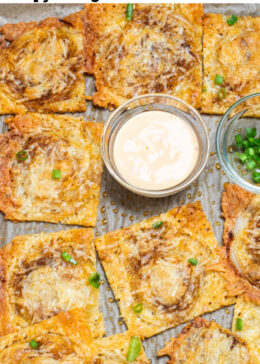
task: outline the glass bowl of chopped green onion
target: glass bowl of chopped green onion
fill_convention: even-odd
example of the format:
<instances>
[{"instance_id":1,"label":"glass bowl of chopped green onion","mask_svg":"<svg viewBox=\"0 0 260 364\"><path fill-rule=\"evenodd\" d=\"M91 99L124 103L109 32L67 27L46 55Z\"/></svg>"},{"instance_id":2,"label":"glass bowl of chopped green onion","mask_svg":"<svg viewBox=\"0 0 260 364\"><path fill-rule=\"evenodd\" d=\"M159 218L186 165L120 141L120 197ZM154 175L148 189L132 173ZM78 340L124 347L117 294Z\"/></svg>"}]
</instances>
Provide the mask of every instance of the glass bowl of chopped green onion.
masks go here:
<instances>
[{"instance_id":1,"label":"glass bowl of chopped green onion","mask_svg":"<svg viewBox=\"0 0 260 364\"><path fill-rule=\"evenodd\" d=\"M247 96L234 103L227 111L221 120L218 127L216 137L216 147L217 153L223 168L234 182L250 192L260 194L260 92Z\"/></svg>"}]
</instances>

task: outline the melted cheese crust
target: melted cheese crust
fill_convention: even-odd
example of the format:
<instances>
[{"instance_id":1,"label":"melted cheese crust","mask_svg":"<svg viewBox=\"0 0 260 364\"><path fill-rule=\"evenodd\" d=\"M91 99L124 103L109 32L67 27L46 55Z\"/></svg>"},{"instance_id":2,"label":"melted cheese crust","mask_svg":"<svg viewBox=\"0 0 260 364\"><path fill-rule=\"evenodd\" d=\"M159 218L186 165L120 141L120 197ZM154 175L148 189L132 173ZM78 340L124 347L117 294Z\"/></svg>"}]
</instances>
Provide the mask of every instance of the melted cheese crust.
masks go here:
<instances>
[{"instance_id":1,"label":"melted cheese crust","mask_svg":"<svg viewBox=\"0 0 260 364\"><path fill-rule=\"evenodd\" d=\"M170 356L169 364L223 364L255 364L251 359L246 342L241 339L228 330L222 327L213 321L210 322L201 318L197 318L185 327L176 339L172 339L163 349L159 351L158 355L162 356L166 355Z\"/></svg>"},{"instance_id":2,"label":"melted cheese crust","mask_svg":"<svg viewBox=\"0 0 260 364\"><path fill-rule=\"evenodd\" d=\"M10 334L0 340L0 360L1 364L25 363L31 363L52 364L56 363L85 364L128 364L126 359L131 338L131 333L127 332L102 339L93 339L84 310L80 309L74 309L68 312L63 312L52 318L35 325L22 329L18 333ZM134 363L139 364L150 364L142 348L140 353ZM32 339L37 341L40 346L36 349L32 349L29 344Z\"/></svg>"},{"instance_id":3,"label":"melted cheese crust","mask_svg":"<svg viewBox=\"0 0 260 364\"><path fill-rule=\"evenodd\" d=\"M86 62L86 71L95 75L97 92L93 98L94 104L112 109L135 96L147 93L165 93L179 97L199 109L201 102L202 69L201 62L202 52L201 45L203 8L201 4L134 4L133 17L132 21L126 22L126 4L121 4L86 4L85 26L86 48L85 52Z\"/></svg>"},{"instance_id":4,"label":"melted cheese crust","mask_svg":"<svg viewBox=\"0 0 260 364\"><path fill-rule=\"evenodd\" d=\"M260 56L258 51L260 42L260 17L239 17L236 23L232 26L227 25L228 16L217 14L205 14L203 21L203 51L204 65L203 88L206 91L202 93L202 112L213 114L224 114L230 106L241 98L259 91L260 87ZM248 104L253 105L250 111L250 115L260 116L260 109L259 100L249 100ZM217 74L224 76L224 83L220 86L213 83ZM223 99L219 99L218 94L221 87L226 88L227 92L227 96Z\"/></svg>"},{"instance_id":5,"label":"melted cheese crust","mask_svg":"<svg viewBox=\"0 0 260 364\"><path fill-rule=\"evenodd\" d=\"M0 136L0 210L4 212L7 218L16 221L43 221L68 224L76 224L86 226L95 226L101 182L101 177L103 166L100 150L100 140L103 124L94 122L87 122L83 119L69 116L61 116L34 114L28 114L24 116L9 117L6 121L11 131ZM18 161L15 154L22 150L28 151L28 159L24 161ZM52 169L61 169L61 179L52 179Z\"/></svg>"},{"instance_id":6,"label":"melted cheese crust","mask_svg":"<svg viewBox=\"0 0 260 364\"><path fill-rule=\"evenodd\" d=\"M38 25L34 22L29 23L7 24L0 29L3 34L3 39L10 41L9 45L2 46L2 50L0 54L0 114L9 113L24 113L27 111L34 111L46 113L59 112L57 113L86 111L85 96L85 82L83 74L83 38L81 33L75 28L66 23L51 18L42 22Z\"/></svg>"},{"instance_id":7,"label":"melted cheese crust","mask_svg":"<svg viewBox=\"0 0 260 364\"><path fill-rule=\"evenodd\" d=\"M251 356L255 359L254 364L260 364L260 305L250 301L241 296L237 299L234 313L232 329L236 334L236 335L240 337L247 342L250 349ZM236 319L241 317L243 324L243 328L240 332L235 329L236 323Z\"/></svg>"},{"instance_id":8,"label":"melted cheese crust","mask_svg":"<svg viewBox=\"0 0 260 364\"><path fill-rule=\"evenodd\" d=\"M87 324L87 320L83 309L75 309L68 312L63 312L52 318L35 325L23 329L16 333L10 334L0 339L0 361L2 364L25 363L35 363L47 364L62 363L85 364L84 352L88 342L91 340L91 332ZM29 344L31 340L36 340L39 344L38 349L32 349Z\"/></svg>"},{"instance_id":9,"label":"melted cheese crust","mask_svg":"<svg viewBox=\"0 0 260 364\"><path fill-rule=\"evenodd\" d=\"M244 292L252 300L260 304L260 196L250 193L235 185L228 184L222 198L222 203L223 215L225 219L224 232L224 242L226 247L225 252L229 267L232 270L233 274L228 273L230 282L229 290L237 291L237 294Z\"/></svg>"},{"instance_id":10,"label":"melted cheese crust","mask_svg":"<svg viewBox=\"0 0 260 364\"><path fill-rule=\"evenodd\" d=\"M210 266L218 263L219 259L217 243L208 221L202 210L199 202L173 209L167 213L147 220L124 229L108 233L104 236L94 241L110 284L119 303L120 309L129 329L135 332L142 337L148 337L184 322L205 312L212 311L233 303L234 299L226 296L225 281L221 273L211 270ZM143 311L137 315L133 310L133 306L139 303L143 303ZM198 266L193 266L187 262L191 258L198 258ZM163 225L158 229L151 228L154 222L163 221Z\"/></svg>"},{"instance_id":11,"label":"melted cheese crust","mask_svg":"<svg viewBox=\"0 0 260 364\"><path fill-rule=\"evenodd\" d=\"M0 266L2 280L0 290L0 336L24 327L38 323L55 315L62 311L67 311L78 307L84 308L89 324L94 336L103 336L104 330L102 316L99 310L99 290L91 286L88 282L89 275L96 271L96 260L92 229L79 229L50 233L44 233L17 237L3 248L0 253L1 262ZM79 264L74 265L62 259L61 255L66 250Z\"/></svg>"}]
</instances>

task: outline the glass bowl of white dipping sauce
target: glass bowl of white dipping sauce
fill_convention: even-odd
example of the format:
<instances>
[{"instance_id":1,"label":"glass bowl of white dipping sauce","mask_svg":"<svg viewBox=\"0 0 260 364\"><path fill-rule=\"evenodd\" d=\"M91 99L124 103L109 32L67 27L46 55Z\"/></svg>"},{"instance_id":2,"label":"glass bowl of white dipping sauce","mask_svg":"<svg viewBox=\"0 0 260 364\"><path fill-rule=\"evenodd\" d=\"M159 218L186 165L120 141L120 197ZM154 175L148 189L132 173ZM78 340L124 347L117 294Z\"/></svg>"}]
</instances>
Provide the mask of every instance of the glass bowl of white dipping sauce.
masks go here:
<instances>
[{"instance_id":1,"label":"glass bowl of white dipping sauce","mask_svg":"<svg viewBox=\"0 0 260 364\"><path fill-rule=\"evenodd\" d=\"M177 193L190 185L200 174L206 165L209 154L209 138L207 126L198 112L183 101L175 97L163 94L147 94L132 99L122 105L113 112L108 119L103 130L101 150L105 165L114 178L122 185L129 190L140 195L151 197L161 197Z\"/></svg>"}]
</instances>

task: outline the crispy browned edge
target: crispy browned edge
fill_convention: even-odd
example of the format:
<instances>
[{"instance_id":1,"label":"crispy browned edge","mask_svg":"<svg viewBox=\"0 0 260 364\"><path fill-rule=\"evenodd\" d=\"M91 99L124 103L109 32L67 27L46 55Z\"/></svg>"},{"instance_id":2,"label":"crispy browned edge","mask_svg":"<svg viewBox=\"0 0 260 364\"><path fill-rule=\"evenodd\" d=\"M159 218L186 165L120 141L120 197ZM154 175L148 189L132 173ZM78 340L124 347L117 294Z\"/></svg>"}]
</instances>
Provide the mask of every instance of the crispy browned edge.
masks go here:
<instances>
[{"instance_id":1,"label":"crispy browned edge","mask_svg":"<svg viewBox=\"0 0 260 364\"><path fill-rule=\"evenodd\" d=\"M32 130L43 125L41 119L42 114L37 114L29 113L25 115L17 115L6 118L5 122L9 127L10 131L0 135L0 151L4 151L0 155L0 210L5 214L5 218L17 222L17 219L13 219L11 215L9 215L9 208L11 204L13 208L14 203L11 199L11 176L9 172L9 167L8 165L11 158L13 158L17 151L17 147L21 141L23 133L32 127ZM84 121L85 124L91 132L94 142L100 145L103 127L103 123L99 122L90 122ZM85 226L95 226L97 218L97 211L99 200L95 201L95 214L89 222ZM58 119L69 117L66 115L56 115ZM99 190L100 194L102 173L100 176ZM80 123L85 119L78 118ZM48 117L47 114L43 116ZM35 114L38 117L34 117ZM50 114L49 117L53 117ZM75 115L73 118L76 119Z\"/></svg>"},{"instance_id":2,"label":"crispy browned edge","mask_svg":"<svg viewBox=\"0 0 260 364\"><path fill-rule=\"evenodd\" d=\"M77 29L80 34L83 30L83 26L80 21L80 17L77 12L77 20L75 23L73 14L63 19L56 17L49 17L39 22L23 22L11 24L9 22L0 28L0 33L2 33L2 37L8 42L12 42L18 38L24 33L38 27L41 28L47 26L61 27L65 24L72 26Z\"/></svg>"},{"instance_id":3,"label":"crispy browned edge","mask_svg":"<svg viewBox=\"0 0 260 364\"><path fill-rule=\"evenodd\" d=\"M63 19L56 17L49 17L39 22L23 22L12 24L7 23L0 28L0 49L8 46L8 42L12 42L19 38L22 34L28 31L32 30L36 28L42 28L46 26L55 27L60 27L66 25L73 26L83 37L83 41L85 45L85 30L84 23L85 12L83 9L82 11L72 14L68 16ZM85 49L86 47L82 47Z\"/></svg>"},{"instance_id":4,"label":"crispy browned edge","mask_svg":"<svg viewBox=\"0 0 260 364\"><path fill-rule=\"evenodd\" d=\"M20 139L19 134L12 132L8 133L0 134L0 151L4 151L0 155L0 210L5 211L9 208L11 201L9 197L7 197L11 195L11 176L9 172L9 166L8 168L9 161L15 154L18 144L19 146Z\"/></svg>"},{"instance_id":5,"label":"crispy browned edge","mask_svg":"<svg viewBox=\"0 0 260 364\"><path fill-rule=\"evenodd\" d=\"M185 326L177 338L171 338L169 342L165 344L165 346L160 350L159 351L157 355L160 356L164 356L166 355L170 357L168 364L174 364L177 359L175 355L175 351L181 346L186 337L193 328L197 329L202 327L209 328L212 326L214 326L218 328L223 332L230 336L234 336L239 343L243 345L247 346L247 344L244 340L237 336L227 329L221 326L214 321L209 321L203 318L199 317L198 317L193 320L187 325Z\"/></svg>"},{"instance_id":6,"label":"crispy browned edge","mask_svg":"<svg viewBox=\"0 0 260 364\"><path fill-rule=\"evenodd\" d=\"M223 217L225 218L223 238L224 242L224 247L219 248L221 257L219 264L211 267L217 271L222 271L225 277L228 282L227 287L229 294L234 295L244 294L247 299L260 304L260 290L256 287L252 286L248 281L241 276L230 260L230 247L234 238L233 231L237 217L240 211L246 208L254 196L254 194L247 191L236 185L228 183L224 185L226 186L222 196L222 203Z\"/></svg>"},{"instance_id":7,"label":"crispy browned edge","mask_svg":"<svg viewBox=\"0 0 260 364\"><path fill-rule=\"evenodd\" d=\"M6 278L8 264L9 262L9 257L16 257L19 252L17 252L17 245L26 244L27 242L26 238L30 239L40 234L33 234L31 235L23 235L15 237L11 242L4 246L4 248L0 248L0 336L4 336L16 331L18 330L14 327L15 321L15 316L14 312L11 312L11 308L7 291L6 287L7 277ZM57 232L45 233L47 237L54 234L60 235L68 233L72 233L75 234L74 238L76 237L85 238L85 243L88 244L91 242L93 243L93 250L94 248L94 243L93 232L92 228L83 228L79 229L63 230ZM84 309L77 308L78 310L82 310L84 313Z\"/></svg>"}]
</instances>

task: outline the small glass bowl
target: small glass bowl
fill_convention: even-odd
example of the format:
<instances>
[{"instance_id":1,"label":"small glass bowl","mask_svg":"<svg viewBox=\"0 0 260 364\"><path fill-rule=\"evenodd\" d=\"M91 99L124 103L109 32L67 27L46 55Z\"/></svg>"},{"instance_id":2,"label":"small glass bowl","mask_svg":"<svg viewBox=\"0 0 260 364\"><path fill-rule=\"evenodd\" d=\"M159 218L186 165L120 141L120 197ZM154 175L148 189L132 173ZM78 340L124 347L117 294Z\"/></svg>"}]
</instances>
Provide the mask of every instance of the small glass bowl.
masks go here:
<instances>
[{"instance_id":1,"label":"small glass bowl","mask_svg":"<svg viewBox=\"0 0 260 364\"><path fill-rule=\"evenodd\" d=\"M260 119L253 116L258 114L260 117L260 93L254 93L256 94L249 95L239 100L230 107L222 118L217 129L216 140L216 148L219 159L223 168L234 182L243 188L253 193L260 194L260 185L254 184L251 178L251 173L237 162L235 144L235 135L240 133L245 136L247 127L251 128L256 127L259 132L260 123ZM238 168L239 164L241 168Z\"/></svg>"},{"instance_id":2,"label":"small glass bowl","mask_svg":"<svg viewBox=\"0 0 260 364\"><path fill-rule=\"evenodd\" d=\"M193 108L181 100L172 96L161 94L147 94L132 99L119 107L110 115L105 125L102 136L101 149L104 162L111 175L123 186L129 190L137 194L149 197L162 197L177 193L190 185L200 174L204 168L208 159L209 153L209 137L207 128L200 114ZM159 190L152 190L142 189L128 183L118 171L114 161L114 145L115 139L121 127L131 118L135 115L148 111L164 111L172 113L186 120L192 127L198 139L199 145L199 153L198 160L191 174L183 181L179 184L170 188Z\"/></svg>"}]
</instances>

